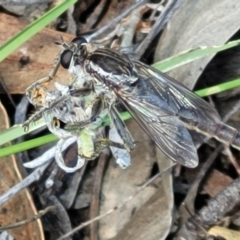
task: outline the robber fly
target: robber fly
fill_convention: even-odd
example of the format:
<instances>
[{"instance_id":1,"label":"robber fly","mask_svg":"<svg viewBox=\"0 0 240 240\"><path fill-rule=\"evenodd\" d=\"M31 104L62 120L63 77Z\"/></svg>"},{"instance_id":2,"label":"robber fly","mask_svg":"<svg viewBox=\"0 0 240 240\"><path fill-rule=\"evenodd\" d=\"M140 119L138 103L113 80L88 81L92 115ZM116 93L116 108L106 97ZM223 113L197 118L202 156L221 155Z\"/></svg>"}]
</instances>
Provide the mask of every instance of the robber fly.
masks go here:
<instances>
[{"instance_id":1,"label":"robber fly","mask_svg":"<svg viewBox=\"0 0 240 240\"><path fill-rule=\"evenodd\" d=\"M103 120L108 113L107 109L104 106L104 102L102 96L97 96L93 91L86 87L74 92L69 90L70 85L66 86L55 82L56 90L49 91L45 88L41 88L41 95L36 98L32 98L34 92L29 92L27 96L30 96L29 101L39 108L23 125L23 126L27 132L30 124L43 117L47 125L48 129L60 139L56 146L56 150L55 159L59 166L68 172L74 172L84 164L85 160L92 160L96 158L104 148L111 146L110 147L115 158L120 167L125 168L130 165L130 156L127 150L125 150L124 145L116 134L116 130L113 130L114 134L109 132L109 139L99 137L96 133L97 128L101 125ZM78 150L78 161L75 167L67 167L64 162L62 155L62 146L66 139L73 136L77 136ZM64 129L60 129L58 121L60 120L66 124ZM110 130L114 129L113 125ZM57 126L54 125L58 122Z\"/></svg>"},{"instance_id":2,"label":"robber fly","mask_svg":"<svg viewBox=\"0 0 240 240\"><path fill-rule=\"evenodd\" d=\"M56 59L54 66L48 77L40 80L36 84L41 85L52 79L54 73L60 64L75 76L83 75L96 85L102 85L102 92L105 92L111 100L110 109L118 101L124 105L144 130L157 145L167 156L185 166L190 167L196 167L198 163L198 158L196 149L187 128L195 130L204 134L215 138L224 143L232 145L235 148L240 149L240 135L238 131L222 122L216 110L210 105L192 92L187 88L175 80L155 69L135 59L120 51L112 49L97 46L88 42L83 37L76 37L69 45L62 41L63 50ZM129 137L125 133L120 136L124 140ZM118 125L121 122L117 121Z\"/></svg>"}]
</instances>

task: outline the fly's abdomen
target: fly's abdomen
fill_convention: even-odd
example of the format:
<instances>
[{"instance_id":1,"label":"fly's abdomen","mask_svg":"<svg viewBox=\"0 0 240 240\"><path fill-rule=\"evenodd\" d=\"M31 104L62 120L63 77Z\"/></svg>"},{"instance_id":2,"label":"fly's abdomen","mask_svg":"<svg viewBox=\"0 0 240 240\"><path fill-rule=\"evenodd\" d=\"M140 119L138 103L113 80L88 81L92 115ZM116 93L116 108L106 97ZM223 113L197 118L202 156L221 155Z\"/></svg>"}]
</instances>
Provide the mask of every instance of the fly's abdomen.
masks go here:
<instances>
[{"instance_id":1,"label":"fly's abdomen","mask_svg":"<svg viewBox=\"0 0 240 240\"><path fill-rule=\"evenodd\" d=\"M198 126L198 130L208 136L213 137L222 142L235 148L240 150L240 134L237 130L230 126L223 123L224 122L220 122L213 125L209 124L203 125L205 126Z\"/></svg>"}]
</instances>

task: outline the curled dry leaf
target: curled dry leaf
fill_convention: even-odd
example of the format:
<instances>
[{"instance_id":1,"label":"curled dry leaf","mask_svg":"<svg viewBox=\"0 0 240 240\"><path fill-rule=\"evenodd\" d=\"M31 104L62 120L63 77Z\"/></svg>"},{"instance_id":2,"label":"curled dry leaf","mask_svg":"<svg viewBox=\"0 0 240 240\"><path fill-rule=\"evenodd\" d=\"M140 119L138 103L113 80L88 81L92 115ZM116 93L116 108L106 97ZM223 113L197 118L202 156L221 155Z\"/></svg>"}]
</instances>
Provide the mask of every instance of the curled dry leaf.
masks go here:
<instances>
[{"instance_id":1,"label":"curled dry leaf","mask_svg":"<svg viewBox=\"0 0 240 240\"><path fill-rule=\"evenodd\" d=\"M240 23L239 12L235 10L240 8L240 1L236 0L230 1L226 0L214 1L202 0L204 1L197 1L185 0L181 6L173 17L160 40L155 55L155 61L159 61L171 56L175 55L186 50L201 46L209 46L220 45L228 41L231 36L239 29ZM180 67L169 72L169 75L178 80L191 89L193 88L198 78L206 66L213 57L214 56L209 56Z\"/></svg>"},{"instance_id":2,"label":"curled dry leaf","mask_svg":"<svg viewBox=\"0 0 240 240\"><path fill-rule=\"evenodd\" d=\"M36 214L36 210L33 201L29 192L27 189L24 189L0 207L0 225L2 226L15 223L26 219L31 217ZM0 180L0 196L4 193L10 188L22 180L22 176L18 167L15 157L12 155L0 159ZM26 240L31 239L40 240L44 239L42 227L40 220L37 220L21 227L9 230L10 235L19 240ZM0 123L1 121L0 130L5 129L9 127L8 117L6 111L0 103Z\"/></svg>"}]
</instances>

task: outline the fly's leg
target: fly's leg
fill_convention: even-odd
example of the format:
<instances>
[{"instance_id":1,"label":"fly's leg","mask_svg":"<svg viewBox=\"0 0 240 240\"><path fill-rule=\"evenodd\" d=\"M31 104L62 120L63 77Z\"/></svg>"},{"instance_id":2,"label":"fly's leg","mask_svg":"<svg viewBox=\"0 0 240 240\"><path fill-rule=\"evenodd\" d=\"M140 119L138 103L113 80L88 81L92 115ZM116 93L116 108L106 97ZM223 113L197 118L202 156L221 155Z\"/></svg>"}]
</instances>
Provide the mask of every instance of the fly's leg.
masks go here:
<instances>
[{"instance_id":1,"label":"fly's leg","mask_svg":"<svg viewBox=\"0 0 240 240\"><path fill-rule=\"evenodd\" d=\"M66 125L65 124L64 130L65 130L74 134L78 135L84 128L85 127L92 123L95 119L89 118L91 119L89 119L85 121L80 122L70 123Z\"/></svg>"},{"instance_id":2,"label":"fly's leg","mask_svg":"<svg viewBox=\"0 0 240 240\"><path fill-rule=\"evenodd\" d=\"M35 82L29 86L26 90L26 95L30 103L32 103L35 107L38 106L42 106L43 102L43 99L45 99L46 91L46 87L49 83L49 82L53 80L57 72L60 65L60 55L58 55L55 60L52 68L48 76L40 79Z\"/></svg>"},{"instance_id":3,"label":"fly's leg","mask_svg":"<svg viewBox=\"0 0 240 240\"><path fill-rule=\"evenodd\" d=\"M28 132L29 131L29 127L31 123L34 123L40 119L41 119L42 115L42 110L38 110L40 111L36 111L31 117L30 115L30 118L23 123L22 126L23 127L25 132Z\"/></svg>"},{"instance_id":4,"label":"fly's leg","mask_svg":"<svg viewBox=\"0 0 240 240\"><path fill-rule=\"evenodd\" d=\"M115 148L125 149L125 146L124 145L120 143L114 142L106 138L103 138L95 142L94 143L94 152L91 157L87 157L82 155L81 153L79 154L81 157L85 157L88 160L93 160L98 157L103 150L108 147L117 147Z\"/></svg>"}]
</instances>

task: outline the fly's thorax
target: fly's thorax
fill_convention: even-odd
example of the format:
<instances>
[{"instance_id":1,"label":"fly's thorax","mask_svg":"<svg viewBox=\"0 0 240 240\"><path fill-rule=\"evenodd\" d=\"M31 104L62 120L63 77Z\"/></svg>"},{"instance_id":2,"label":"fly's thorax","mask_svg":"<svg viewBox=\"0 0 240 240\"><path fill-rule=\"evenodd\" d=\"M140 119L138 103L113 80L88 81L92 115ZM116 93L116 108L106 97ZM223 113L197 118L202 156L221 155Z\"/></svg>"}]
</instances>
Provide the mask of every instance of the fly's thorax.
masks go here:
<instances>
[{"instance_id":1,"label":"fly's thorax","mask_svg":"<svg viewBox=\"0 0 240 240\"><path fill-rule=\"evenodd\" d=\"M90 53L84 62L84 68L86 72L99 82L100 82L105 86L110 89L115 89L127 85L132 84L137 81L138 77L134 64L131 60L127 55L120 52L114 51L116 50L101 48L99 48L94 51Z\"/></svg>"}]
</instances>

